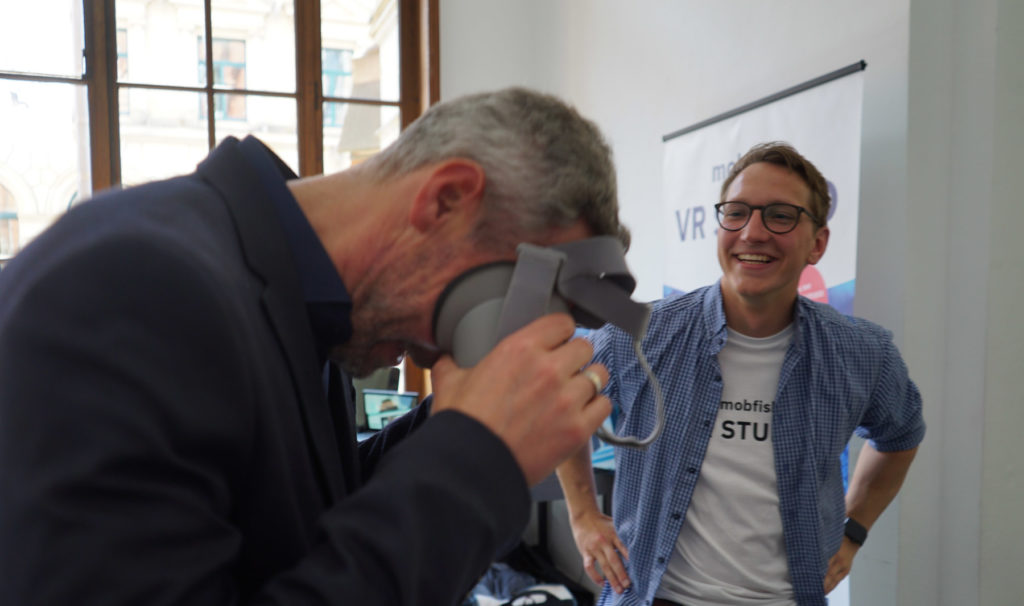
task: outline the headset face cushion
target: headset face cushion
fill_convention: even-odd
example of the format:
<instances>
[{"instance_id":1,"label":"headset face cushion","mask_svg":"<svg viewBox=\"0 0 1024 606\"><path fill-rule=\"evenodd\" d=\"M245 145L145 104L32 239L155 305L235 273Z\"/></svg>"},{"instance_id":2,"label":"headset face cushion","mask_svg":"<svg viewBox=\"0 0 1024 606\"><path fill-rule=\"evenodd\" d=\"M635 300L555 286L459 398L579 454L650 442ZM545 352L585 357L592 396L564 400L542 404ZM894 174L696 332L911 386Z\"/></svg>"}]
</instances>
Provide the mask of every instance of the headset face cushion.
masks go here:
<instances>
[{"instance_id":1,"label":"headset face cushion","mask_svg":"<svg viewBox=\"0 0 1024 606\"><path fill-rule=\"evenodd\" d=\"M510 283L514 267L513 262L499 262L476 267L463 273L450 283L441 294L435 307L433 324L434 340L440 350L452 353L456 363L463 367L472 366L496 344L496 336L502 305Z\"/></svg>"}]
</instances>

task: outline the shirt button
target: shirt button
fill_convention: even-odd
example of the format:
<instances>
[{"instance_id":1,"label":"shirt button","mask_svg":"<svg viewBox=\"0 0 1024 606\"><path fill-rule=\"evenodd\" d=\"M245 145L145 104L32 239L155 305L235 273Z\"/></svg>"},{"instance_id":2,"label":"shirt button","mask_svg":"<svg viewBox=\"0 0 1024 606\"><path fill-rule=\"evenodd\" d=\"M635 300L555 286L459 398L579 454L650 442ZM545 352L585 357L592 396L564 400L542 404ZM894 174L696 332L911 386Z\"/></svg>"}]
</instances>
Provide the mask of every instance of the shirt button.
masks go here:
<instances>
[{"instance_id":1,"label":"shirt button","mask_svg":"<svg viewBox=\"0 0 1024 606\"><path fill-rule=\"evenodd\" d=\"M681 514L677 512L678 513L673 513L671 517L672 517L673 520L678 520L681 518Z\"/></svg>"},{"instance_id":2,"label":"shirt button","mask_svg":"<svg viewBox=\"0 0 1024 606\"><path fill-rule=\"evenodd\" d=\"M664 564L665 562L665 558L663 557L658 557L657 560L658 564Z\"/></svg>"},{"instance_id":3,"label":"shirt button","mask_svg":"<svg viewBox=\"0 0 1024 606\"><path fill-rule=\"evenodd\" d=\"M696 473L697 469L694 467L690 467L686 470L690 473Z\"/></svg>"},{"instance_id":4,"label":"shirt button","mask_svg":"<svg viewBox=\"0 0 1024 606\"><path fill-rule=\"evenodd\" d=\"M708 420L706 420L703 422L703 426L706 427L710 426L711 422Z\"/></svg>"},{"instance_id":5,"label":"shirt button","mask_svg":"<svg viewBox=\"0 0 1024 606\"><path fill-rule=\"evenodd\" d=\"M721 380L722 380L720 375L716 375L714 379L715 382L721 382Z\"/></svg>"}]
</instances>

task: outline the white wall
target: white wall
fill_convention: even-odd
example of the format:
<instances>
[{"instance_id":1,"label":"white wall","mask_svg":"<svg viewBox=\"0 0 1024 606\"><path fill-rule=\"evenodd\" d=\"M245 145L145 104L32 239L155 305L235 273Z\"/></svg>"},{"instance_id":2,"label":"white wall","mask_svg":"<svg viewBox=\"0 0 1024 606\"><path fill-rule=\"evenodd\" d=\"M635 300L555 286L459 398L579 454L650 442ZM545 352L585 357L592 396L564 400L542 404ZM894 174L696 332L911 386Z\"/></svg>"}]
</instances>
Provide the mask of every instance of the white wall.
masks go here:
<instances>
[{"instance_id":1,"label":"white wall","mask_svg":"<svg viewBox=\"0 0 1024 606\"><path fill-rule=\"evenodd\" d=\"M856 313L891 328L924 395L929 433L898 503L879 521L856 561L850 596L853 604L996 605L1020 603L1024 584L1016 579L1024 559L1024 524L1017 515L1024 498L1024 470L1016 449L1024 419L1020 398L1024 321L1013 312L1024 291L1021 264L1008 261L1016 227L1024 224L1016 177L1024 131L1022 76L1024 11L1019 0L866 0L856 3L826 3L810 0L763 2L680 0L440 0L442 98L514 84L531 86L563 96L603 128L616 154L623 219L635 234L628 261L639 281L636 297L650 300L661 295L661 135L862 59L866 61Z\"/></svg>"},{"instance_id":2,"label":"white wall","mask_svg":"<svg viewBox=\"0 0 1024 606\"><path fill-rule=\"evenodd\" d=\"M1020 574L1024 560L1024 524L1020 516L1024 495L1024 472L1018 447L1024 414L1020 399L1024 322L1015 312L1024 284L1024 271L1013 260L1014 226L1024 221L1024 213L1011 188L1019 183L1017 163L1024 139L1022 61L1024 57L1024 11L1017 0L982 0L974 2L912 0L910 39L907 217L907 289L902 301L906 314L905 355L914 365L927 402L928 435L904 498L900 529L901 544L912 548L901 554L901 602L928 604L1020 604L1024 591Z\"/></svg>"},{"instance_id":3,"label":"white wall","mask_svg":"<svg viewBox=\"0 0 1024 606\"><path fill-rule=\"evenodd\" d=\"M1024 4L1016 0L999 0L996 24L995 83L992 186L989 222L989 249L987 303L988 326L986 330L984 382L984 449L982 463L982 487L980 577L982 604L993 604L1012 596L1022 597L1021 565L1024 561L1024 533L1020 506L1024 501L1024 466L1021 462L1021 429L1024 425L1024 408L1021 404L1021 371L1024 359L1024 323L1019 312L1024 286L1024 267L1011 252L1017 241L1016 228L1024 223L1024 207L1020 200L1020 162L1024 133Z\"/></svg>"}]
</instances>

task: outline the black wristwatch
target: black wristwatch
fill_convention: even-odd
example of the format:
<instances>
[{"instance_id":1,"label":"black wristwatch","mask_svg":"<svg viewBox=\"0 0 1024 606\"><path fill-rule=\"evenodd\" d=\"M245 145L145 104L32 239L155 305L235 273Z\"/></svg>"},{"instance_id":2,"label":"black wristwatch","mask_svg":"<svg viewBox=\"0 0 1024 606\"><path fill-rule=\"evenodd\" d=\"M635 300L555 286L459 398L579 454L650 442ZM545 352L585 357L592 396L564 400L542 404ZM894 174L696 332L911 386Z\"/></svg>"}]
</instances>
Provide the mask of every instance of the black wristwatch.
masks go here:
<instances>
[{"instance_id":1,"label":"black wristwatch","mask_svg":"<svg viewBox=\"0 0 1024 606\"><path fill-rule=\"evenodd\" d=\"M850 539L854 543L859 546L862 546L867 537L867 529L861 524L852 518L847 518L845 524L845 528L844 532L846 537Z\"/></svg>"}]
</instances>

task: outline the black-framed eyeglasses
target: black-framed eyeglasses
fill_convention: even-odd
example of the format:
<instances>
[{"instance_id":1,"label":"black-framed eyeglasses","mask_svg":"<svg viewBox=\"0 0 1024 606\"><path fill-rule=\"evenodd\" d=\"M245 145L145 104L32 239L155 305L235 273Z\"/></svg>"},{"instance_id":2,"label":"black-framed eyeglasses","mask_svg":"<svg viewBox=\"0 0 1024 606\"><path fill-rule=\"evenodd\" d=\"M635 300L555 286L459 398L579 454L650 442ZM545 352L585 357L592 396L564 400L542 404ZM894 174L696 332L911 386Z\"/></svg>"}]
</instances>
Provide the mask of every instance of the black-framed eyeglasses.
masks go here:
<instances>
[{"instance_id":1,"label":"black-framed eyeglasses","mask_svg":"<svg viewBox=\"0 0 1024 606\"><path fill-rule=\"evenodd\" d=\"M818 220L805 208L795 205L781 202L764 205L752 205L737 201L715 203L716 216L719 226L728 231L738 231L744 228L749 222L754 210L760 210L762 222L766 229L776 234L785 234L795 229L799 222L801 214L806 214L815 224L819 224Z\"/></svg>"}]
</instances>

